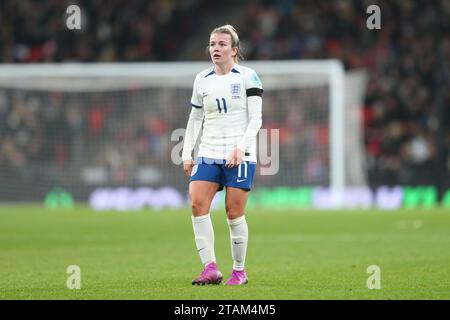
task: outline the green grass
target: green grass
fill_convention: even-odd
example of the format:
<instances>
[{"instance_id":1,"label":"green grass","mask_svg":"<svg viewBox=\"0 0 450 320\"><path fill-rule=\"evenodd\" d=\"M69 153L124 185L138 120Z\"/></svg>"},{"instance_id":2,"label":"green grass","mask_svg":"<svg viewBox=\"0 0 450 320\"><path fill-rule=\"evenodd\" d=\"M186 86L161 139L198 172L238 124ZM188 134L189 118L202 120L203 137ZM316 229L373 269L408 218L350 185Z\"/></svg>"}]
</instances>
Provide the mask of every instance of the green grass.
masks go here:
<instances>
[{"instance_id":1,"label":"green grass","mask_svg":"<svg viewBox=\"0 0 450 320\"><path fill-rule=\"evenodd\" d=\"M363 211L337 212L316 212L280 210L276 211L250 211L247 215L250 235L247 259L248 285L240 287L213 286L195 287L190 284L192 278L200 272L202 267L195 248L189 211L173 211L155 212L148 210L136 213L97 212L81 207L71 210L51 210L33 206L0 207L0 299L284 299L450 299L450 210L408 210L392 212ZM224 211L212 213L216 236L216 254L221 271L228 277L232 264L229 245L229 237ZM66 268L70 265L78 265L81 269L81 290L69 290L66 286L67 277ZM366 285L368 265L378 265L381 269L381 290L369 290Z\"/></svg>"}]
</instances>

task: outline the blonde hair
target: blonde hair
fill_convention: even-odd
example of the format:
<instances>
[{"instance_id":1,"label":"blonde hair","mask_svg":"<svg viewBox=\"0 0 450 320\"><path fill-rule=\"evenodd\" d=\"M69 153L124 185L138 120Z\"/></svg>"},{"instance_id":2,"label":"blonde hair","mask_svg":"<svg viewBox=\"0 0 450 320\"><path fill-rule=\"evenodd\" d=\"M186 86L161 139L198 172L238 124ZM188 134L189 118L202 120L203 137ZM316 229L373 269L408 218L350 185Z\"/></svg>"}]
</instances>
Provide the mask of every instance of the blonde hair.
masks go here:
<instances>
[{"instance_id":1,"label":"blonde hair","mask_svg":"<svg viewBox=\"0 0 450 320\"><path fill-rule=\"evenodd\" d=\"M241 51L242 51L239 38L236 30L232 25L228 24L222 26L214 28L210 34L211 35L215 33L222 33L229 34L231 38L231 45L234 49L235 46L237 49L237 53L235 57L234 58L235 62L238 62L239 60L243 60L244 58ZM208 47L209 49L209 45L208 43Z\"/></svg>"}]
</instances>

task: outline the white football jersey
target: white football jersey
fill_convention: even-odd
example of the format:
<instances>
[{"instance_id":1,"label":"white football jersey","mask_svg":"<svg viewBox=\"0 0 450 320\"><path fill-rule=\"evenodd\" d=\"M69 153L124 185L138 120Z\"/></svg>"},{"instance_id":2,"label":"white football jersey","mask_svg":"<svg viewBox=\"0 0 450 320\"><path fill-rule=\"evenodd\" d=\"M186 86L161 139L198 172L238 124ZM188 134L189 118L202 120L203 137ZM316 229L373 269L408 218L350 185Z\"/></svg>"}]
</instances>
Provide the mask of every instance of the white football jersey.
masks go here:
<instances>
[{"instance_id":1,"label":"white football jersey","mask_svg":"<svg viewBox=\"0 0 450 320\"><path fill-rule=\"evenodd\" d=\"M250 68L235 64L231 72L225 75L219 75L214 72L214 68L209 68L197 74L194 82L191 103L193 107L204 109L204 115L203 132L200 143L198 156L216 159L226 159L231 150L236 148L238 142L242 139L247 128L249 121L247 109L247 90L254 88L262 89L262 84L256 72ZM256 137L250 140L246 148L243 160L257 162L256 147Z\"/></svg>"}]
</instances>

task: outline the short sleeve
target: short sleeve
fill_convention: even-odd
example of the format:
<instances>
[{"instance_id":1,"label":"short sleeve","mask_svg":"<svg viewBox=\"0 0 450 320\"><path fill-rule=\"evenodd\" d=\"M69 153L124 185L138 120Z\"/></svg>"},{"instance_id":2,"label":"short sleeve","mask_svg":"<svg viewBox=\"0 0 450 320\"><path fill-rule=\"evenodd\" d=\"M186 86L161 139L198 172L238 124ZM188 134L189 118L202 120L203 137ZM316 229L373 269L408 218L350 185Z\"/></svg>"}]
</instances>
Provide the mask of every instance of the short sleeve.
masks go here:
<instances>
[{"instance_id":1,"label":"short sleeve","mask_svg":"<svg viewBox=\"0 0 450 320\"><path fill-rule=\"evenodd\" d=\"M193 90L190 104L191 102L192 107L198 108L202 108L203 106L202 97L198 90L198 84L199 78L197 75L194 81L193 88Z\"/></svg>"},{"instance_id":2,"label":"short sleeve","mask_svg":"<svg viewBox=\"0 0 450 320\"><path fill-rule=\"evenodd\" d=\"M263 89L261 80L255 71L251 69L250 69L246 72L245 77L245 89L253 89L251 88Z\"/></svg>"}]
</instances>

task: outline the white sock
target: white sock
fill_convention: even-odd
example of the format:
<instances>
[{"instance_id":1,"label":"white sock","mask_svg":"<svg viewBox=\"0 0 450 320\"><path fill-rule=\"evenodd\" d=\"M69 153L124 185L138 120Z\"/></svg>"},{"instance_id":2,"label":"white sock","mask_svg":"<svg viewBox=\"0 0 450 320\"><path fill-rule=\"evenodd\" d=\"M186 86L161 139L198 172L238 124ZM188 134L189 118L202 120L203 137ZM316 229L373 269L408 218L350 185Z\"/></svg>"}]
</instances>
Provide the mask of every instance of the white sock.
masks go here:
<instances>
[{"instance_id":1,"label":"white sock","mask_svg":"<svg viewBox=\"0 0 450 320\"><path fill-rule=\"evenodd\" d=\"M240 271L244 270L246 254L248 239L248 228L245 216L240 217L232 220L227 219L228 225L229 225L231 244L231 248L233 263L233 269Z\"/></svg>"},{"instance_id":2,"label":"white sock","mask_svg":"<svg viewBox=\"0 0 450 320\"><path fill-rule=\"evenodd\" d=\"M192 220L195 239L196 246L201 260L204 265L216 261L214 249L214 232L209 212L208 214L196 217L192 216Z\"/></svg>"}]
</instances>

